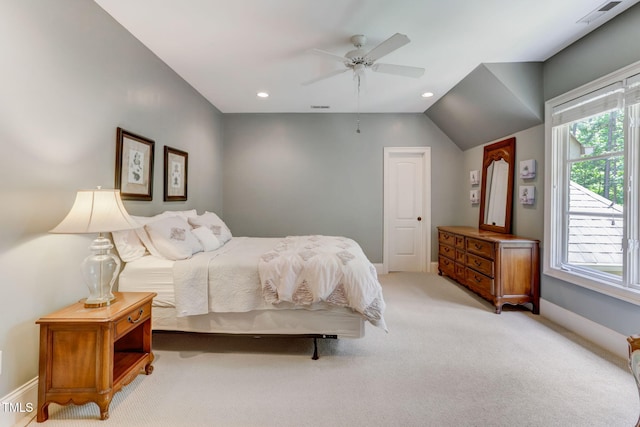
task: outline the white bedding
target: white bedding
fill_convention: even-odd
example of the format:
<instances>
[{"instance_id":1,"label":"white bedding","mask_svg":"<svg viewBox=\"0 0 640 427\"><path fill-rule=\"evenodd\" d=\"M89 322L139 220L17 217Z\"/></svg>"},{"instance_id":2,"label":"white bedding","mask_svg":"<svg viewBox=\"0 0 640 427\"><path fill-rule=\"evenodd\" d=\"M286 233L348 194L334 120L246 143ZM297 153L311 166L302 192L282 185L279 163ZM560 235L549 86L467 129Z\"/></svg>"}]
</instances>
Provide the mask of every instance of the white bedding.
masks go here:
<instances>
[{"instance_id":1,"label":"white bedding","mask_svg":"<svg viewBox=\"0 0 640 427\"><path fill-rule=\"evenodd\" d=\"M348 307L358 312L372 324L386 330L386 326L383 315L385 304L375 268L366 257L358 244L351 239L339 236L314 236L290 236L280 240L273 248L260 257L258 268L265 300L274 304L291 303L301 306L309 306L315 303L325 302L331 305Z\"/></svg>"},{"instance_id":2,"label":"white bedding","mask_svg":"<svg viewBox=\"0 0 640 427\"><path fill-rule=\"evenodd\" d=\"M324 310L337 308L325 302L319 302L302 306L287 301L274 304L266 301L263 295L258 268L258 263L261 256L270 251L281 242L281 238L234 237L228 242L216 251L197 253L190 260L172 261L147 255L137 260L127 263L120 276L118 291L144 291L155 292L159 295L154 300L154 307L175 307L176 316L196 318L198 314L213 313L246 313L258 310ZM176 294L176 288L180 289L182 285L176 285L176 280L184 282L195 278L201 283L204 279L204 290L199 282L197 291L189 290L181 296ZM205 294L204 300L197 297ZM383 322L378 325L386 329ZM341 311L350 309L339 307ZM194 265L198 271L194 273Z\"/></svg>"},{"instance_id":3,"label":"white bedding","mask_svg":"<svg viewBox=\"0 0 640 427\"><path fill-rule=\"evenodd\" d=\"M211 311L224 312L244 312L257 309L274 308L265 302L260 289L257 265L259 257L275 245L280 240L276 238L260 238L234 237L222 247L214 251L197 253L190 260L174 261L148 255L134 261L128 262L119 277L118 291L140 292L145 291L158 293L153 305L171 307L176 307L176 296L174 286L174 267L179 263L179 270L185 270L191 265L202 265L205 260L209 267L209 274L207 278L214 292L209 291L208 299ZM219 299L214 296L215 292L219 293Z\"/></svg>"}]
</instances>

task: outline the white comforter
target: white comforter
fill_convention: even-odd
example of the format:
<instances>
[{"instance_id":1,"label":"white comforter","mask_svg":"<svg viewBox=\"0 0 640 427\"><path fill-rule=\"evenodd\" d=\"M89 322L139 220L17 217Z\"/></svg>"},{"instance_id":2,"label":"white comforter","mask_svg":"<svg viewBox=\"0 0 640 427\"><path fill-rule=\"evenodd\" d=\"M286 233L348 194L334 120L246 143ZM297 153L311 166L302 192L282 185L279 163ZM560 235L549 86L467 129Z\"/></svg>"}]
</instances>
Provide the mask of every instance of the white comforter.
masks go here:
<instances>
[{"instance_id":1,"label":"white comforter","mask_svg":"<svg viewBox=\"0 0 640 427\"><path fill-rule=\"evenodd\" d=\"M262 295L257 267L260 256L274 247L280 239L270 238L234 237L222 247L214 251L197 253L190 259L176 261L173 267L173 278L177 316L199 315L211 312L246 312L274 307L265 301Z\"/></svg>"},{"instance_id":2,"label":"white comforter","mask_svg":"<svg viewBox=\"0 0 640 427\"><path fill-rule=\"evenodd\" d=\"M333 305L350 307L374 325L386 330L386 326L383 315L385 304L375 268L369 261L358 244L353 240L343 237L321 236L291 236L281 240L274 248L261 256L258 267L264 297L266 301L275 304L286 302L301 306L309 306L315 303L324 302Z\"/></svg>"}]
</instances>

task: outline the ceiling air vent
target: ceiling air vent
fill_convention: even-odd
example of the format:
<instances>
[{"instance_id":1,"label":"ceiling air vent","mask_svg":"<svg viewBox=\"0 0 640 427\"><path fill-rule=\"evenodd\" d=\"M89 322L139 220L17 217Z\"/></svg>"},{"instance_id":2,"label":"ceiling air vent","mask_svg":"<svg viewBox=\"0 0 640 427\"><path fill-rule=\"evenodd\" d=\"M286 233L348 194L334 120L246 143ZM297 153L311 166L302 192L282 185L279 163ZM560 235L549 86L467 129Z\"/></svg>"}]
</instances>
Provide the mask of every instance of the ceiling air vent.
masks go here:
<instances>
[{"instance_id":1,"label":"ceiling air vent","mask_svg":"<svg viewBox=\"0 0 640 427\"><path fill-rule=\"evenodd\" d=\"M331 107L327 105L311 105L310 108L313 109L328 109Z\"/></svg>"},{"instance_id":2,"label":"ceiling air vent","mask_svg":"<svg viewBox=\"0 0 640 427\"><path fill-rule=\"evenodd\" d=\"M612 9L621 3L623 1L608 1L600 6L596 9L578 21L578 23L589 24L595 20L599 18Z\"/></svg>"}]
</instances>

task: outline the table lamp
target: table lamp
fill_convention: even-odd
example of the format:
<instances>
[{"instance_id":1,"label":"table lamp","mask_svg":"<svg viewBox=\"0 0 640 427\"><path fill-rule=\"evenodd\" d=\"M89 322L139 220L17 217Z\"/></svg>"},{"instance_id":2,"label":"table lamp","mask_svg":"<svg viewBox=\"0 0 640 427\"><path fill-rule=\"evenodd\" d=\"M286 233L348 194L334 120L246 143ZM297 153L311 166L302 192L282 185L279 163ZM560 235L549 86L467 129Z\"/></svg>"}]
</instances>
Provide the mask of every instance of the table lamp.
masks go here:
<instances>
[{"instance_id":1,"label":"table lamp","mask_svg":"<svg viewBox=\"0 0 640 427\"><path fill-rule=\"evenodd\" d=\"M101 307L109 305L115 300L112 289L119 273L121 262L117 255L110 252L113 247L111 241L102 233L137 228L141 226L132 219L126 211L121 200L119 190L98 188L93 190L80 190L70 211L60 224L49 232L54 233L82 234L91 233L98 233L97 237L89 247L91 254L85 258L81 266L82 274L90 293L85 302L85 307Z\"/></svg>"}]
</instances>

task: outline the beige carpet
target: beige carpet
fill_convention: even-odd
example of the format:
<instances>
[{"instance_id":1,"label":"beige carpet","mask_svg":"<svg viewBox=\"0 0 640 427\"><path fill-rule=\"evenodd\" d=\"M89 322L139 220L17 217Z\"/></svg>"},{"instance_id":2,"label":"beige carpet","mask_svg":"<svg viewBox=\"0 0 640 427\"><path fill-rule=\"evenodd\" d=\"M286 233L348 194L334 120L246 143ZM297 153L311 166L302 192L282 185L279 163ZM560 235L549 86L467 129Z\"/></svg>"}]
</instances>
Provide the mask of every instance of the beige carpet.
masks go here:
<instances>
[{"instance_id":1,"label":"beige carpet","mask_svg":"<svg viewBox=\"0 0 640 427\"><path fill-rule=\"evenodd\" d=\"M389 334L368 325L364 339L320 341L320 360L311 361L312 341L307 339L223 337L194 334L154 333L155 370L151 376L142 375L116 395L111 404L109 421L98 421L98 407L92 403L82 406L50 406L50 419L44 426L483 426L633 426L640 410L636 387L624 361L529 312L506 307L501 315L496 315L488 303L449 281L432 274L396 273L380 277L387 304L386 318Z\"/></svg>"}]
</instances>

